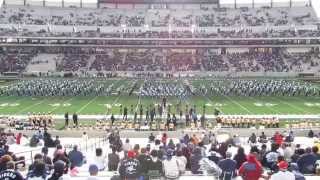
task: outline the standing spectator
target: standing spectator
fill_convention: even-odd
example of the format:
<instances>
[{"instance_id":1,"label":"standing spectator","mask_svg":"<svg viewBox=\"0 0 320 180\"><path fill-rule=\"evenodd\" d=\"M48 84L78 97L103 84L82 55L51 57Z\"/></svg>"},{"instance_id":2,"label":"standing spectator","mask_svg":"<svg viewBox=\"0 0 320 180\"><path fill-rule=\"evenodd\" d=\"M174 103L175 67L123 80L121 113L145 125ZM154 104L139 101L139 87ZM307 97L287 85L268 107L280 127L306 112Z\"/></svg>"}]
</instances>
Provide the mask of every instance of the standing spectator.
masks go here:
<instances>
[{"instance_id":1,"label":"standing spectator","mask_svg":"<svg viewBox=\"0 0 320 180\"><path fill-rule=\"evenodd\" d=\"M240 147L239 146L237 153L234 157L234 159L236 162L236 168L239 169L242 164L246 161L246 156L244 152L244 148Z\"/></svg>"},{"instance_id":2,"label":"standing spectator","mask_svg":"<svg viewBox=\"0 0 320 180\"><path fill-rule=\"evenodd\" d=\"M132 151L128 151L127 158L128 159L123 160L119 168L119 172L121 179L136 180L140 178L141 174L141 167L140 162L134 157L136 156L134 151L130 150Z\"/></svg>"},{"instance_id":3,"label":"standing spectator","mask_svg":"<svg viewBox=\"0 0 320 180\"><path fill-rule=\"evenodd\" d=\"M64 116L65 118L65 127L66 129L69 125L69 115L67 111Z\"/></svg>"},{"instance_id":4,"label":"standing spectator","mask_svg":"<svg viewBox=\"0 0 320 180\"><path fill-rule=\"evenodd\" d=\"M114 146L112 149L112 153L108 154L108 170L111 171L115 171L117 170L120 159L119 155L116 153L116 149Z\"/></svg>"},{"instance_id":5,"label":"standing spectator","mask_svg":"<svg viewBox=\"0 0 320 180\"><path fill-rule=\"evenodd\" d=\"M76 144L73 148L73 150L69 152L68 157L71 163L71 167L81 167L83 165L84 161L84 157L82 153L83 152L78 151L78 147Z\"/></svg>"},{"instance_id":6,"label":"standing spectator","mask_svg":"<svg viewBox=\"0 0 320 180\"><path fill-rule=\"evenodd\" d=\"M247 157L247 161L243 163L239 169L239 174L243 179L244 180L259 180L263 172L262 166L261 166L260 162L258 162L255 155L253 154L249 154Z\"/></svg>"},{"instance_id":7,"label":"standing spectator","mask_svg":"<svg viewBox=\"0 0 320 180\"><path fill-rule=\"evenodd\" d=\"M48 148L47 147L43 147L41 151L43 155L43 160L45 164L47 169L51 170L52 168L52 160L48 155Z\"/></svg>"},{"instance_id":8,"label":"standing spectator","mask_svg":"<svg viewBox=\"0 0 320 180\"><path fill-rule=\"evenodd\" d=\"M78 116L75 112L72 117L74 125L74 127L78 127Z\"/></svg>"},{"instance_id":9,"label":"standing spectator","mask_svg":"<svg viewBox=\"0 0 320 180\"><path fill-rule=\"evenodd\" d=\"M89 180L99 180L99 178L97 176L99 171L98 167L94 164L91 164L89 167L89 172L90 176L86 179Z\"/></svg>"},{"instance_id":10,"label":"standing spectator","mask_svg":"<svg viewBox=\"0 0 320 180\"><path fill-rule=\"evenodd\" d=\"M273 138L274 142L279 146L281 146L283 142L283 137L278 131L274 134Z\"/></svg>"},{"instance_id":11,"label":"standing spectator","mask_svg":"<svg viewBox=\"0 0 320 180\"><path fill-rule=\"evenodd\" d=\"M287 170L288 168L288 163L285 161L280 161L277 165L279 169L280 170L276 173L272 175L271 176L270 180L295 180L295 175Z\"/></svg>"},{"instance_id":12,"label":"standing spectator","mask_svg":"<svg viewBox=\"0 0 320 180\"><path fill-rule=\"evenodd\" d=\"M220 177L224 179L225 180L230 180L237 176L236 170L237 162L231 159L232 155L230 152L227 152L226 154L226 158L219 161L218 166L221 168L222 172Z\"/></svg>"},{"instance_id":13,"label":"standing spectator","mask_svg":"<svg viewBox=\"0 0 320 180\"><path fill-rule=\"evenodd\" d=\"M1 179L6 180L24 180L24 179L21 174L17 171L14 169L16 169L15 167L15 163L12 161L8 161L6 164L6 168L0 172L0 175Z\"/></svg>"},{"instance_id":14,"label":"standing spectator","mask_svg":"<svg viewBox=\"0 0 320 180\"><path fill-rule=\"evenodd\" d=\"M59 143L60 145L60 141L59 136L56 136L56 139L54 140L54 144L55 148Z\"/></svg>"},{"instance_id":15,"label":"standing spectator","mask_svg":"<svg viewBox=\"0 0 320 180\"><path fill-rule=\"evenodd\" d=\"M278 149L278 145L276 144L271 144L271 151L267 152L269 153L266 153L265 159L266 157L266 163L267 167L268 167L273 170L274 170L275 167L278 160L279 154L277 150Z\"/></svg>"}]
</instances>

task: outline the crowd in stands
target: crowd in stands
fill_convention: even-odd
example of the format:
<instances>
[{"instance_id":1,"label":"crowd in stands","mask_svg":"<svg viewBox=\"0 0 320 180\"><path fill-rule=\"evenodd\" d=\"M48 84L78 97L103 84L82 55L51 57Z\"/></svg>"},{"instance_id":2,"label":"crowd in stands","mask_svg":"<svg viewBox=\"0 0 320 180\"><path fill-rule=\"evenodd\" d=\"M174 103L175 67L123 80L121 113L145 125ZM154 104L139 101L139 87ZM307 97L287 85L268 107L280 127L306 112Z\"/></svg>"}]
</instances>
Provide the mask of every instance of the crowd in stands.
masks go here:
<instances>
[{"instance_id":1,"label":"crowd in stands","mask_svg":"<svg viewBox=\"0 0 320 180\"><path fill-rule=\"evenodd\" d=\"M175 49L168 50L160 49L108 49L98 52L76 48L69 48L66 50L55 48L44 50L40 50L37 48L9 48L9 50L2 50L3 53L0 54L0 72L24 72L28 64L32 64L32 59L42 53L48 53L62 58L55 58L56 67L56 71L61 72L86 72L90 71L94 73L101 72L127 71L140 72L171 71L177 72L188 71L234 72L320 72L320 67L318 62L320 55L315 51L289 53L286 49L274 48L270 51L265 52L255 51L252 49L244 48L237 52L214 52L210 50L221 51L221 49L185 49L187 50ZM243 50L246 52L241 52Z\"/></svg>"},{"instance_id":2,"label":"crowd in stands","mask_svg":"<svg viewBox=\"0 0 320 180\"><path fill-rule=\"evenodd\" d=\"M218 179L230 180L238 176L245 180L271 179L272 180L284 179L289 180L304 180L306 175L319 175L320 171L320 165L319 140L313 146L303 147L299 144L294 143L295 139L294 132L275 132L273 136L268 137L263 133L258 137L254 132L244 143L238 135L230 136L226 136L223 141L218 135L211 132L204 132L201 134L184 134L176 144L166 133L156 136L151 133L149 137L147 145L137 144L132 144L128 138L123 143L118 131L111 131L108 136L108 148L96 148L92 163L88 166L89 177L88 175L87 180L98 180L104 177L99 177L99 173L106 171L119 172L111 178L120 180L127 179L135 180L142 179L150 179L162 177L169 179L177 179L184 174L204 175ZM13 140L13 144L19 144L22 134L20 133L15 137L13 133L1 132L0 161L0 177L11 180L20 180L24 179L29 180L69 180L77 176L81 167L85 165L89 160L81 150L76 145L69 151L61 145L59 137L53 140L50 133L38 131L31 137L44 141L42 153L35 154L32 164L25 164L24 157L17 158L9 149L8 142ZM317 134L310 130L308 134L309 138L319 138ZM48 154L48 148L55 148L53 154ZM26 166L27 173L23 172L22 167Z\"/></svg>"},{"instance_id":3,"label":"crowd in stands","mask_svg":"<svg viewBox=\"0 0 320 180\"><path fill-rule=\"evenodd\" d=\"M224 26L239 26L243 25L248 26L262 26L267 24L276 26L293 24L298 25L303 25L316 22L316 16L312 7L297 7L291 8L287 7L275 8L264 7L258 8L240 8L236 9L222 8L206 10L206 9L191 10L173 9L159 9L150 11L147 9L87 9L83 12L81 9L73 8L31 7L33 6L2 6L0 13L0 24L10 24L14 23L19 24L45 25L49 23L53 25L71 25L86 26L90 25L101 26L119 26L123 25L139 27L149 23L145 18L149 16L151 24L156 27L163 26L167 26L172 21L173 26L184 27L188 27L192 24L197 24L201 27Z\"/></svg>"},{"instance_id":4,"label":"crowd in stands","mask_svg":"<svg viewBox=\"0 0 320 180\"><path fill-rule=\"evenodd\" d=\"M268 8L270 7L228 9L230 8L192 10L172 9L158 9L154 10L146 9L85 9L85 10L74 8L64 8L17 6L3 6L0 10L0 35L48 36L105 37L156 37L160 38L203 37L290 37L303 36L316 37L320 35L320 31L316 28L317 17L312 7L294 7L290 8L282 7ZM104 26L114 28L114 31L103 31ZM301 26L307 26L314 25L314 28L295 28ZM219 29L222 27L234 27L230 29ZM213 33L209 28L218 28ZM265 27L258 30L254 30L255 27ZM274 28L279 26L288 28Z\"/></svg>"}]
</instances>

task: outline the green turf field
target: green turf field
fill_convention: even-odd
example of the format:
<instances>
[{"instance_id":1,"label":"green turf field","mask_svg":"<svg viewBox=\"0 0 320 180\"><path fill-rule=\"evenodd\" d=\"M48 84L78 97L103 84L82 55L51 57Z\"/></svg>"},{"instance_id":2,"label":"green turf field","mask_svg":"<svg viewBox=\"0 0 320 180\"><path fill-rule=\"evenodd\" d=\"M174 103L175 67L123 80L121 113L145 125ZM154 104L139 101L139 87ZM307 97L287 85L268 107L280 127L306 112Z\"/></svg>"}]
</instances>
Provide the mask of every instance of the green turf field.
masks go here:
<instances>
[{"instance_id":1,"label":"green turf field","mask_svg":"<svg viewBox=\"0 0 320 180\"><path fill-rule=\"evenodd\" d=\"M145 108L151 104L157 104L161 103L161 99L156 99L149 97L140 97L134 94L133 95L129 95L130 88L126 87L132 82L129 80L109 80L102 83L113 83L117 87L123 86L124 87L123 93L117 94L115 90L112 94L107 96L83 97L26 97L4 96L0 96L0 115L21 115L31 113L42 113L63 114L66 112L89 115L118 114L120 113L120 105L128 107L128 112L137 111L141 103ZM293 97L273 96L238 97L226 96L201 96L192 96L183 100L181 108L185 111L186 104L190 107L196 105L198 113L202 113L204 105L206 108L206 114L214 114L214 109L217 108L224 114L237 114L235 115L247 114L251 115L258 114L279 114L283 115L290 114L295 114L299 115L304 114L309 114L311 115L320 114L320 97L309 97L297 96ZM179 98L173 97L168 99L168 104L172 104L171 112L176 112L176 104L179 103ZM193 85L196 86L201 83L205 83L205 81L192 81ZM144 81L138 80L140 84Z\"/></svg>"},{"instance_id":2,"label":"green turf field","mask_svg":"<svg viewBox=\"0 0 320 180\"><path fill-rule=\"evenodd\" d=\"M143 98L140 99L136 96L118 95L120 96L90 97L0 97L0 115L15 114L26 114L30 112L38 113L49 112L56 114L62 114L66 112L90 115L99 114L120 114L120 105L128 107L130 113L132 104L135 112L139 103L145 106L160 103L161 99ZM203 106L206 105L206 114L213 114L215 108L218 108L224 114L320 114L320 97L238 97L206 97L194 96L181 103L183 108L187 105L196 105L198 111L202 112ZM175 112L175 105L180 101L176 98L169 98L167 103L172 104L172 111Z\"/></svg>"}]
</instances>

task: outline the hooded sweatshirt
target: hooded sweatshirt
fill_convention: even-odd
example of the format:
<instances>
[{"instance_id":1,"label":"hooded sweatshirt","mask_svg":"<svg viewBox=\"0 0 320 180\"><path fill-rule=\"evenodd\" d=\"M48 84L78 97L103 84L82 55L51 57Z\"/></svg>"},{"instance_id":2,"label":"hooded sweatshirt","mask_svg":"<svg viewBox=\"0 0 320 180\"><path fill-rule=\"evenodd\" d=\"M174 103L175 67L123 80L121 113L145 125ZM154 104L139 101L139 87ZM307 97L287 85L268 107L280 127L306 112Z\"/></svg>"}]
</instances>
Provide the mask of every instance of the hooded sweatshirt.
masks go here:
<instances>
[{"instance_id":1,"label":"hooded sweatshirt","mask_svg":"<svg viewBox=\"0 0 320 180\"><path fill-rule=\"evenodd\" d=\"M191 156L190 160L191 166L191 172L194 174L200 174L203 172L201 171L200 170L200 165L199 163L202 158L201 151L201 149L200 148L196 148Z\"/></svg>"},{"instance_id":2,"label":"hooded sweatshirt","mask_svg":"<svg viewBox=\"0 0 320 180\"><path fill-rule=\"evenodd\" d=\"M253 154L249 154L247 157L247 161L243 163L239 169L239 175L241 175L243 179L244 180L258 180L260 177L262 173L262 165L256 159L255 155Z\"/></svg>"}]
</instances>

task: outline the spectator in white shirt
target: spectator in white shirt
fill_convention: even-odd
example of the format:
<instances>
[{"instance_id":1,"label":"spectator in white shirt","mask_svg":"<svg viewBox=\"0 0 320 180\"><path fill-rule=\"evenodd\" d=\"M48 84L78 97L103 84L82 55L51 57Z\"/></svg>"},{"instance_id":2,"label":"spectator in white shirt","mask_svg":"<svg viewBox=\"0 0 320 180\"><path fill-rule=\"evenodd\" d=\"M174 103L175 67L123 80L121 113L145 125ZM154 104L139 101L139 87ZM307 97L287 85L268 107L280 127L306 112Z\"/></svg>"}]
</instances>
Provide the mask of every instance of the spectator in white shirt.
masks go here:
<instances>
[{"instance_id":1,"label":"spectator in white shirt","mask_svg":"<svg viewBox=\"0 0 320 180\"><path fill-rule=\"evenodd\" d=\"M291 172L288 171L288 163L285 161L280 161L277 165L279 169L280 170L276 173L272 175L271 176L270 180L295 180L295 175Z\"/></svg>"}]
</instances>

